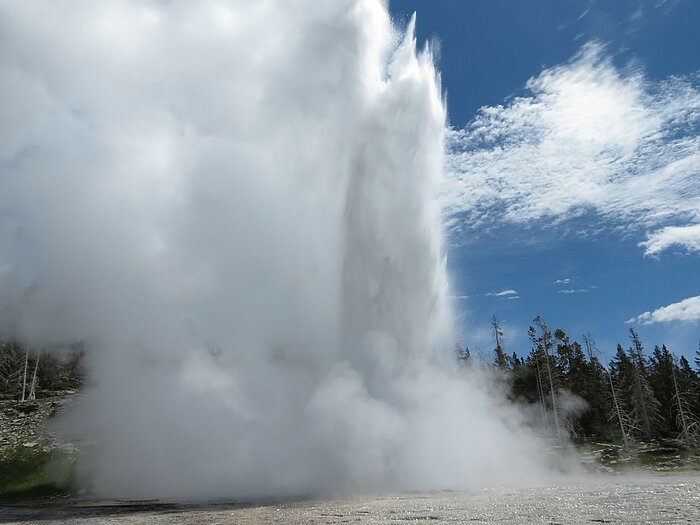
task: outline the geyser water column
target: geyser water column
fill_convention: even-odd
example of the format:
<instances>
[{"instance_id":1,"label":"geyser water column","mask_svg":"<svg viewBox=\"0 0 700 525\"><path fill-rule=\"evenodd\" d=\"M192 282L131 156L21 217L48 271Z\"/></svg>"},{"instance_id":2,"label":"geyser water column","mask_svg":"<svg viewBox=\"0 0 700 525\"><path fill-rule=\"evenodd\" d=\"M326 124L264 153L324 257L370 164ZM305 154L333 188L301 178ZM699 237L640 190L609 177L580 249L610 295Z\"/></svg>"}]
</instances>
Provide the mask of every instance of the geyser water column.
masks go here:
<instances>
[{"instance_id":1,"label":"geyser water column","mask_svg":"<svg viewBox=\"0 0 700 525\"><path fill-rule=\"evenodd\" d=\"M441 175L445 113L429 51L416 55L412 22L404 35L394 30L381 0L144 2L61 2L19 0L0 3L0 182L0 293L2 330L31 344L86 341L90 377L73 414L63 419L65 431L81 441L81 475L90 490L113 497L213 498L392 488L445 488L487 483L518 472L536 472L540 449L521 425L522 417L500 397L485 391L476 375L467 380L439 362L451 339L441 228L434 194Z\"/></svg>"},{"instance_id":2,"label":"geyser water column","mask_svg":"<svg viewBox=\"0 0 700 525\"><path fill-rule=\"evenodd\" d=\"M360 133L352 146L343 216L342 235L345 241L343 248L342 335L343 358L355 364L373 388L384 385L387 377L415 359L451 348L450 317L446 298L447 286L443 259L439 209L435 198L441 173L445 116L431 55L427 49L417 57L412 20L401 44L392 56L388 70L368 89L366 106L368 110L362 121Z\"/></svg>"}]
</instances>

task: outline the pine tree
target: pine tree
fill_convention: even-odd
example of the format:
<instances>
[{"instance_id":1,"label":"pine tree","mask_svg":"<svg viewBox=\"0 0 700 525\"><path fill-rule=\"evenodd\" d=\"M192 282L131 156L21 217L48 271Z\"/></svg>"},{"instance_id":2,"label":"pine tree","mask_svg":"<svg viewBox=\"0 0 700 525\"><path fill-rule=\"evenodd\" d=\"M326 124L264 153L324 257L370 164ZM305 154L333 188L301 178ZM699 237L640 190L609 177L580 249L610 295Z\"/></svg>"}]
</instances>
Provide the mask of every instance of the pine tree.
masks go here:
<instances>
[{"instance_id":1,"label":"pine tree","mask_svg":"<svg viewBox=\"0 0 700 525\"><path fill-rule=\"evenodd\" d=\"M631 402L629 392L632 381L632 364L630 360L619 342L616 349L616 354L613 359L609 362L607 372L611 394L613 408L610 413L609 418L616 421L620 429L621 435L626 447L631 437L638 429L638 425L630 410Z\"/></svg>"},{"instance_id":2,"label":"pine tree","mask_svg":"<svg viewBox=\"0 0 700 525\"><path fill-rule=\"evenodd\" d=\"M673 374L675 366L673 357L664 344L660 349L658 345L655 347L649 360L648 373L648 380L656 398L660 404L661 430L666 431L672 434L677 432L676 423L676 419L674 413L672 399L675 395Z\"/></svg>"},{"instance_id":3,"label":"pine tree","mask_svg":"<svg viewBox=\"0 0 700 525\"><path fill-rule=\"evenodd\" d=\"M495 353L494 364L501 369L505 369L509 367L509 356L504 352L503 343L502 345L503 332L498 320L495 316L492 317L491 326L495 344L494 353Z\"/></svg>"},{"instance_id":4,"label":"pine tree","mask_svg":"<svg viewBox=\"0 0 700 525\"><path fill-rule=\"evenodd\" d=\"M678 368L680 372L680 378L686 381L689 386L693 384L698 378L698 374L692 369L688 361L685 356L681 355L678 361Z\"/></svg>"},{"instance_id":5,"label":"pine tree","mask_svg":"<svg viewBox=\"0 0 700 525\"><path fill-rule=\"evenodd\" d=\"M534 346L543 406L546 406L545 397L548 392L548 397L551 402L551 411L553 416L555 429L559 443L563 444L563 437L560 420L560 415L557 403L557 390L561 385L558 377L555 377L556 367L551 354L553 346L552 334L547 325L538 315L534 320L535 325L539 328L540 334L538 338L533 327L530 327L528 332Z\"/></svg>"},{"instance_id":6,"label":"pine tree","mask_svg":"<svg viewBox=\"0 0 700 525\"><path fill-rule=\"evenodd\" d=\"M555 359L559 372L561 375L564 386L566 386L566 380L571 368L572 344L567 334L561 329L556 329L553 334L554 340L556 347Z\"/></svg>"},{"instance_id":7,"label":"pine tree","mask_svg":"<svg viewBox=\"0 0 700 525\"><path fill-rule=\"evenodd\" d=\"M570 340L569 336L561 328L554 331L556 345L557 367L564 389L574 394L588 403L588 408L581 414L568 414L564 417L566 425L572 435L577 436L584 434L591 434L593 430L595 413L591 410L593 406L590 401L594 398L595 378L592 369L587 361L581 346L578 342Z\"/></svg>"},{"instance_id":8,"label":"pine tree","mask_svg":"<svg viewBox=\"0 0 700 525\"><path fill-rule=\"evenodd\" d=\"M581 423L582 427L587 435L594 436L609 436L611 433L609 418L610 413L615 410L614 401L609 393L610 389L610 380L608 376L607 371L596 356L593 356L588 363L588 369L586 385L586 393L581 395L589 402L589 410L583 415Z\"/></svg>"},{"instance_id":9,"label":"pine tree","mask_svg":"<svg viewBox=\"0 0 700 525\"><path fill-rule=\"evenodd\" d=\"M527 403L537 403L541 405L541 401L539 393L537 372L534 360L534 356L532 352L524 359L518 357L514 351L511 359L513 364L513 371L511 377L511 395L513 399L520 399Z\"/></svg>"},{"instance_id":10,"label":"pine tree","mask_svg":"<svg viewBox=\"0 0 700 525\"><path fill-rule=\"evenodd\" d=\"M606 372L598 358L598 352L590 333L583 336L586 351L585 355L578 341L572 344L572 352L571 369L568 380L568 388L588 402L588 410L582 414L578 422L581 434L591 436L595 435L602 436L609 434L608 415L613 408L608 395L609 384Z\"/></svg>"},{"instance_id":11,"label":"pine tree","mask_svg":"<svg viewBox=\"0 0 700 525\"><path fill-rule=\"evenodd\" d=\"M529 327L528 334L533 343L533 347L527 361L528 366L535 372L532 374L536 380L537 399L541 408L543 422L547 425L547 406L544 385L544 357L543 352L537 342L537 337L533 327Z\"/></svg>"},{"instance_id":12,"label":"pine tree","mask_svg":"<svg viewBox=\"0 0 700 525\"><path fill-rule=\"evenodd\" d=\"M656 398L647 378L646 361L642 344L637 333L630 327L630 336L633 346L628 349L631 364L632 380L629 386L630 400L630 411L633 417L638 424L644 439L650 439L655 436L661 419L659 402Z\"/></svg>"}]
</instances>

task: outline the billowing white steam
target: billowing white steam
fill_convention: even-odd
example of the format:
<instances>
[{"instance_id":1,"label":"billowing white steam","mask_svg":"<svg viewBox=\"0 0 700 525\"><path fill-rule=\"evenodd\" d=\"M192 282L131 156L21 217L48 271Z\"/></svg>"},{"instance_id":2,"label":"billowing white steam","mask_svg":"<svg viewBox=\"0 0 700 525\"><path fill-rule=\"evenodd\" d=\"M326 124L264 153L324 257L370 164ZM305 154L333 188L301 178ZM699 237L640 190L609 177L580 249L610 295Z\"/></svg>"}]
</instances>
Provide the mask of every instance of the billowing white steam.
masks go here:
<instances>
[{"instance_id":1,"label":"billowing white steam","mask_svg":"<svg viewBox=\"0 0 700 525\"><path fill-rule=\"evenodd\" d=\"M429 51L416 55L412 24L403 36L394 30L381 0L317 0L162 2L66 2L10 0L0 3L0 274L1 328L33 344L84 339L89 344L90 383L73 424L78 435L94 445L89 462L90 487L104 495L133 497L208 498L358 489L464 487L534 475L541 460L536 441L523 432L518 412L445 364L452 342L439 211L433 198L441 175L445 110Z\"/></svg>"}]
</instances>

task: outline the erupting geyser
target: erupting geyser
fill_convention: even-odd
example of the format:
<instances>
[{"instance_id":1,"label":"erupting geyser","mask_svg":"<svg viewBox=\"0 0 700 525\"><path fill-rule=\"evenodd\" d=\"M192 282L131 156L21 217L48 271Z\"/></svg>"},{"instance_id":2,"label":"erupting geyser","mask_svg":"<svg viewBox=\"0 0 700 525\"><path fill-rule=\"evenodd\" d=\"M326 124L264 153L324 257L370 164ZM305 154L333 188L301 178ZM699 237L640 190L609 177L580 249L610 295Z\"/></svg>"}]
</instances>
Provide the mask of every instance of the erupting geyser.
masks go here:
<instances>
[{"instance_id":1,"label":"erupting geyser","mask_svg":"<svg viewBox=\"0 0 700 525\"><path fill-rule=\"evenodd\" d=\"M395 488L455 488L536 474L542 458L537 440L522 428L522 417L501 397L485 392L476 375L467 381L448 364L453 343L440 218L435 196L442 170L445 109L429 50L416 53L412 21L404 35L394 30L381 0L148 2L62 2L19 0L0 3L0 274L1 328L34 345L80 340L88 344L90 381L66 427L84 441L83 475L92 490L105 495L127 497L207 498Z\"/></svg>"}]
</instances>

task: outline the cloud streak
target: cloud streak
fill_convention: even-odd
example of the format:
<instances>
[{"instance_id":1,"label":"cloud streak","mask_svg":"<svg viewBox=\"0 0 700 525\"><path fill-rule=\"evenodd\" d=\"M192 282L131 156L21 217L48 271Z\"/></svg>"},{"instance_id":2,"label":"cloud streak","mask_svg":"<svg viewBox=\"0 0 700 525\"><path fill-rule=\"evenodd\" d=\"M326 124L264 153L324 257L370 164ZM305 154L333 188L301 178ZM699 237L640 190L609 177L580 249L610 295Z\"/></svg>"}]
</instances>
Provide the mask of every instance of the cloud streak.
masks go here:
<instances>
[{"instance_id":1,"label":"cloud streak","mask_svg":"<svg viewBox=\"0 0 700 525\"><path fill-rule=\"evenodd\" d=\"M573 279L569 278L565 278L561 279L558 279L554 281L554 284L571 284L573 281Z\"/></svg>"},{"instance_id":2,"label":"cloud streak","mask_svg":"<svg viewBox=\"0 0 700 525\"><path fill-rule=\"evenodd\" d=\"M484 107L466 128L452 131L449 137L449 177L443 192L444 208L453 228L485 228L500 224L529 224L547 220L556 223L591 212L597 213L610 228L649 233L645 246L647 254L657 254L675 243L693 251L698 249L697 227L700 222L700 137L700 97L698 75L685 78L672 77L660 82L648 80L639 68L617 69L600 44L590 42L568 63L547 69L525 84L529 93L500 106Z\"/></svg>"},{"instance_id":3,"label":"cloud streak","mask_svg":"<svg viewBox=\"0 0 700 525\"><path fill-rule=\"evenodd\" d=\"M491 292L484 294L487 296L502 297L515 296L519 295L517 291L513 289L505 289L505 290L498 292Z\"/></svg>"},{"instance_id":4,"label":"cloud streak","mask_svg":"<svg viewBox=\"0 0 700 525\"><path fill-rule=\"evenodd\" d=\"M648 311L626 321L629 324L640 324L649 325L659 323L684 322L696 322L700 320L700 296L694 296L666 306L661 307L653 311Z\"/></svg>"}]
</instances>

